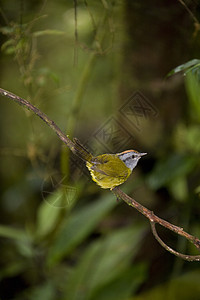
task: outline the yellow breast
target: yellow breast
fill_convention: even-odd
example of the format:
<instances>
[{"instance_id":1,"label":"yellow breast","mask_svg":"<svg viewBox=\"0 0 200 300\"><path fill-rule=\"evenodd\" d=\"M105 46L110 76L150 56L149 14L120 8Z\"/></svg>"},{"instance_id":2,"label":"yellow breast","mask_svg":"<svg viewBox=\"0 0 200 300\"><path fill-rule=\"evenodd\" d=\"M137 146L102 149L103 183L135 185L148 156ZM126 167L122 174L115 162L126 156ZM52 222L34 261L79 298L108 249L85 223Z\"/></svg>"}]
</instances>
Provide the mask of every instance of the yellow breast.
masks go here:
<instances>
[{"instance_id":1,"label":"yellow breast","mask_svg":"<svg viewBox=\"0 0 200 300\"><path fill-rule=\"evenodd\" d=\"M108 189L106 188L112 189L117 186L125 182L130 175L131 171L117 155L111 154L104 154L96 157L91 161L86 163L86 165L89 170L91 174L92 179L103 189Z\"/></svg>"}]
</instances>

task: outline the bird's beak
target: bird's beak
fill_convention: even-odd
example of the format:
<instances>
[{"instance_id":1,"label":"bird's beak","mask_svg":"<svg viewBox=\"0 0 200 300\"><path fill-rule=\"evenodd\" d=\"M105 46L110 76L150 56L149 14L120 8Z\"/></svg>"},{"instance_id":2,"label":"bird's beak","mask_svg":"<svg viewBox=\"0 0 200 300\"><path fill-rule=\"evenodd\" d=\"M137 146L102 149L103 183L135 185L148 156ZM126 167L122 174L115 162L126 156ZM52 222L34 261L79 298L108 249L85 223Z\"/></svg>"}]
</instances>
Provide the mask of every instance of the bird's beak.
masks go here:
<instances>
[{"instance_id":1,"label":"bird's beak","mask_svg":"<svg viewBox=\"0 0 200 300\"><path fill-rule=\"evenodd\" d=\"M140 157L141 156L147 155L147 153L140 153Z\"/></svg>"}]
</instances>

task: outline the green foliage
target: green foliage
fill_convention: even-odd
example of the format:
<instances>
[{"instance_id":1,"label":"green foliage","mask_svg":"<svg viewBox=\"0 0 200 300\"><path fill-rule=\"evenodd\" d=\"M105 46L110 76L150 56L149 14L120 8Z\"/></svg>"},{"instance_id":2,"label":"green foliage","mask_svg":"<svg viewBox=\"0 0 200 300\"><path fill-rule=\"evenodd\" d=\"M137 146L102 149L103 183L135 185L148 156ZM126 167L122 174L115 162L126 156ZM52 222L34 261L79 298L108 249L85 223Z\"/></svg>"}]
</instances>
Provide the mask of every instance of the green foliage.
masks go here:
<instances>
[{"instance_id":1,"label":"green foliage","mask_svg":"<svg viewBox=\"0 0 200 300\"><path fill-rule=\"evenodd\" d=\"M187 73L191 73L195 75L200 79L200 60L198 59L193 59L185 63L178 66L171 71L167 74L168 77L180 72L184 72L185 76Z\"/></svg>"},{"instance_id":2,"label":"green foliage","mask_svg":"<svg viewBox=\"0 0 200 300\"><path fill-rule=\"evenodd\" d=\"M193 70L187 73L185 80L186 89L190 103L191 107L190 111L191 117L194 120L199 122L200 118L200 63L197 67L198 73L197 71L197 75Z\"/></svg>"},{"instance_id":3,"label":"green foliage","mask_svg":"<svg viewBox=\"0 0 200 300\"><path fill-rule=\"evenodd\" d=\"M3 0L4 25L0 29L4 39L1 48L1 83L3 87L27 99L43 111L72 137L77 136L81 141L91 140L96 153L108 151L103 143L98 143L98 131L113 115L131 139L120 130L115 132L124 143L124 150L135 148L149 154L140 162L129 181L129 194L159 215L199 237L200 233L199 217L200 203L200 59L189 59L199 54L198 36L193 41L191 29L180 26L179 18L169 21L179 11L183 16L182 7L165 9L165 18L158 7L141 1L49 1L41 9L39 1L24 1L24 8L19 12L19 1ZM199 299L199 272L194 270L200 265L178 261L161 248L153 238L145 218L123 203L117 202L113 194L100 188L85 178L80 161L76 158L70 161L69 154L54 134L39 120L15 105L1 99L0 119L2 132L0 149L1 167L0 235L1 241L0 295L1 299L92 300L163 299ZM149 104L155 106L158 113L156 119L149 114L148 107L139 106L141 98L135 99L126 118L120 114L120 108L127 104L127 97L137 90L144 92ZM192 246L179 243L168 232L163 238L179 252L197 254ZM51 187L45 198L43 192L46 175L56 171L61 173L62 180ZM170 80L163 81L163 74L173 66L175 61L188 61L169 72ZM172 34L165 36L165 30L155 30L164 19L164 27L172 26ZM73 3L77 3L77 25L74 14ZM175 34L179 30L184 33L182 40ZM197 52L190 50L196 42ZM161 40L170 36L168 44ZM186 85L179 86L177 79ZM189 46L184 44L189 36ZM148 9L150 13L141 18ZM143 34L148 27L148 34ZM164 34L155 35L158 31Z\"/></svg>"},{"instance_id":4,"label":"green foliage","mask_svg":"<svg viewBox=\"0 0 200 300\"><path fill-rule=\"evenodd\" d=\"M51 281L47 281L47 282L36 287L28 289L28 291L24 293L23 298L29 300L39 300L43 299L48 300L52 300L56 299L56 291L54 286Z\"/></svg>"},{"instance_id":5,"label":"green foliage","mask_svg":"<svg viewBox=\"0 0 200 300\"><path fill-rule=\"evenodd\" d=\"M174 154L173 155L168 157L165 161L159 161L151 175L149 177L148 181L152 188L157 189L161 187L166 185L174 180L181 177L181 176L185 176L190 173L193 169L196 163L196 159L194 157L182 155Z\"/></svg>"},{"instance_id":6,"label":"green foliage","mask_svg":"<svg viewBox=\"0 0 200 300\"><path fill-rule=\"evenodd\" d=\"M115 278L110 282L104 286L99 289L94 295L91 299L100 300L104 300L102 299L108 300L117 299L115 300L127 299L133 294L136 292L139 287L144 281L147 276L147 268L146 264L142 263L144 264L134 264L134 268L130 267L125 269L123 273L122 271L119 276Z\"/></svg>"},{"instance_id":7,"label":"green foliage","mask_svg":"<svg viewBox=\"0 0 200 300\"><path fill-rule=\"evenodd\" d=\"M97 226L113 208L117 204L113 199L113 194L106 197L102 197L97 201L71 213L62 226L49 250L47 255L42 265L46 264L50 267L49 274L52 281L40 284L36 287L28 289L24 294L25 299L41 299L44 295L46 299L53 299L57 289L61 286L62 290L61 294L64 299L80 299L80 295L85 299L120 299L120 297L128 297L144 280L146 276L146 268L145 264L136 264L133 269L130 264L138 252L140 245L140 241L143 240L145 225L136 225L123 228L108 232L100 238L90 243L86 250L83 251L77 247L94 231ZM49 205L46 201L40 205L38 212L38 221L36 229L36 236L39 234L40 239L37 246L38 256L43 255L39 246L46 235L52 229L59 211L59 209ZM0 230L0 234L7 238L16 240L15 246L19 255L31 261L36 254L33 243L33 239L28 239L25 232L1 226ZM68 270L60 279L57 284L58 277L54 282L54 271L58 272L62 275L62 265L58 266L63 260L74 256L77 251L79 259L73 268L65 266ZM12 264L0 273L1 277L8 276L12 276L26 270L29 264L21 261L16 264ZM117 286L117 289L112 289L112 286ZM82 291L84 285L84 296ZM41 267L40 272L44 272ZM35 234L33 231L33 238Z\"/></svg>"},{"instance_id":8,"label":"green foliage","mask_svg":"<svg viewBox=\"0 0 200 300\"><path fill-rule=\"evenodd\" d=\"M83 242L86 237L90 234L102 219L116 204L113 200L113 196L109 195L108 196L101 198L93 203L85 207L71 215L63 224L63 228L57 236L55 241L50 250L48 257L48 262L51 266L52 262L54 264L62 259L66 255L72 251L73 251L76 246Z\"/></svg>"},{"instance_id":9,"label":"green foliage","mask_svg":"<svg viewBox=\"0 0 200 300\"><path fill-rule=\"evenodd\" d=\"M138 226L134 226L124 229L118 230L95 242L95 240L82 257L78 265L72 272L68 282L66 290L67 292L67 297L72 300L83 298L84 299L105 299L109 297L109 299L119 299L122 297L129 296L134 288L136 289L140 283L144 280L145 274L143 266L136 264L133 269L129 267L131 261L137 253L140 241L143 235L144 227ZM116 284L124 275L123 284L116 289L108 291L108 288L112 286L117 286ZM138 276L137 272L141 272L141 268L143 270L142 274ZM125 277L129 281L125 282ZM137 278L136 282L133 281ZM132 279L129 277L132 275Z\"/></svg>"},{"instance_id":10,"label":"green foliage","mask_svg":"<svg viewBox=\"0 0 200 300\"><path fill-rule=\"evenodd\" d=\"M37 215L36 232L36 236L39 237L43 237L52 231L54 227L55 226L60 213L60 209L55 207L55 205L52 205L52 198L54 199L58 197L62 191L60 190L58 190L52 195L48 197L48 203L47 201L43 201L39 207L38 210Z\"/></svg>"},{"instance_id":11,"label":"green foliage","mask_svg":"<svg viewBox=\"0 0 200 300\"><path fill-rule=\"evenodd\" d=\"M200 120L200 69L200 60L198 59L193 59L181 65L180 65L171 71L169 72L167 76L171 76L175 74L180 72L184 72L185 78L185 85L188 96L189 102L190 100L192 119L193 117L195 118L196 116L196 120Z\"/></svg>"},{"instance_id":12,"label":"green foliage","mask_svg":"<svg viewBox=\"0 0 200 300\"><path fill-rule=\"evenodd\" d=\"M65 32L63 31L49 29L45 29L47 30L35 31L33 34L34 37L39 37L49 35L56 35L54 36L61 35L65 35Z\"/></svg>"},{"instance_id":13,"label":"green foliage","mask_svg":"<svg viewBox=\"0 0 200 300\"><path fill-rule=\"evenodd\" d=\"M180 276L175 279L171 280L167 283L154 288L150 291L147 293L142 294L139 296L134 297L134 300L153 300L151 299L160 300L160 299L173 300L179 299L186 300L191 299L198 300L199 298L200 291L200 287L198 283L200 279L200 273L197 269L197 271L189 272Z\"/></svg>"},{"instance_id":14,"label":"green foliage","mask_svg":"<svg viewBox=\"0 0 200 300\"><path fill-rule=\"evenodd\" d=\"M9 238L17 240L26 240L28 239L28 235L22 230L13 228L6 226L1 225L0 228L0 236L3 237Z\"/></svg>"},{"instance_id":15,"label":"green foliage","mask_svg":"<svg viewBox=\"0 0 200 300\"><path fill-rule=\"evenodd\" d=\"M193 59L177 67L170 72L169 72L167 76L171 76L180 72L184 72L185 83L185 87L188 97L188 105L187 105L189 112L188 118L190 121L188 126L182 123L178 124L173 133L173 141L175 153L171 153L163 160L158 161L152 173L148 178L148 182L152 188L156 189L167 186L175 199L182 201L188 199L189 193L187 183L187 179L200 165L200 161L199 157L200 151L200 59Z\"/></svg>"}]
</instances>

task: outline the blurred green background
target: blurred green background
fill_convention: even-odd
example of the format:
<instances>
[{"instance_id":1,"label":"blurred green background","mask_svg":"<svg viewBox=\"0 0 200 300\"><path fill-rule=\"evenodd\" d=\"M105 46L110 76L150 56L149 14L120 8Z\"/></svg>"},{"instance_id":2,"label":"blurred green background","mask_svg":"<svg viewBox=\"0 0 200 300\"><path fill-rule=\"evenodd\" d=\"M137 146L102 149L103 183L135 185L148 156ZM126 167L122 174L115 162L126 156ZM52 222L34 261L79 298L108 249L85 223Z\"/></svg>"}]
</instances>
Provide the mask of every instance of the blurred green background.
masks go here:
<instances>
[{"instance_id":1,"label":"blurred green background","mask_svg":"<svg viewBox=\"0 0 200 300\"><path fill-rule=\"evenodd\" d=\"M1 0L1 45L0 60L1 68L0 79L2 87L28 100L49 116L71 138L76 136L95 154L114 153L133 148L148 153L141 161L122 189L159 216L183 228L190 233L200 237L200 156L200 23L200 6L198 1L159 0L147 1L116 0L88 1L37 1ZM108 190L102 190L93 182L81 161L70 153L54 133L38 118L7 98L0 97L0 124L1 135L0 154L1 197L0 202L0 253L0 299L61 299L65 300L138 299L200 299L200 263L182 261L164 250L153 237L147 219L121 201L116 201L115 196ZM183 239L159 227L159 234L168 245L183 253L198 255L197 250Z\"/></svg>"}]
</instances>

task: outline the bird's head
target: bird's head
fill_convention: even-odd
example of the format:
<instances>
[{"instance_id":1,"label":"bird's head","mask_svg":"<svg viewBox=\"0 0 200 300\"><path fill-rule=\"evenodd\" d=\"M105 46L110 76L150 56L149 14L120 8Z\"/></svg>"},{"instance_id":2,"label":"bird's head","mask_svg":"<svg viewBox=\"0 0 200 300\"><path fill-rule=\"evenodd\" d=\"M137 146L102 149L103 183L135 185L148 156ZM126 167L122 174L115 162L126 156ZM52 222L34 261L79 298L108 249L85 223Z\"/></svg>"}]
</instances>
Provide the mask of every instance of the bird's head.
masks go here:
<instances>
[{"instance_id":1,"label":"bird's head","mask_svg":"<svg viewBox=\"0 0 200 300\"><path fill-rule=\"evenodd\" d=\"M133 150L128 150L117 154L120 159L124 162L127 167L131 169L131 171L135 168L138 162L141 157L147 154L148 153L141 153L137 151Z\"/></svg>"}]
</instances>

